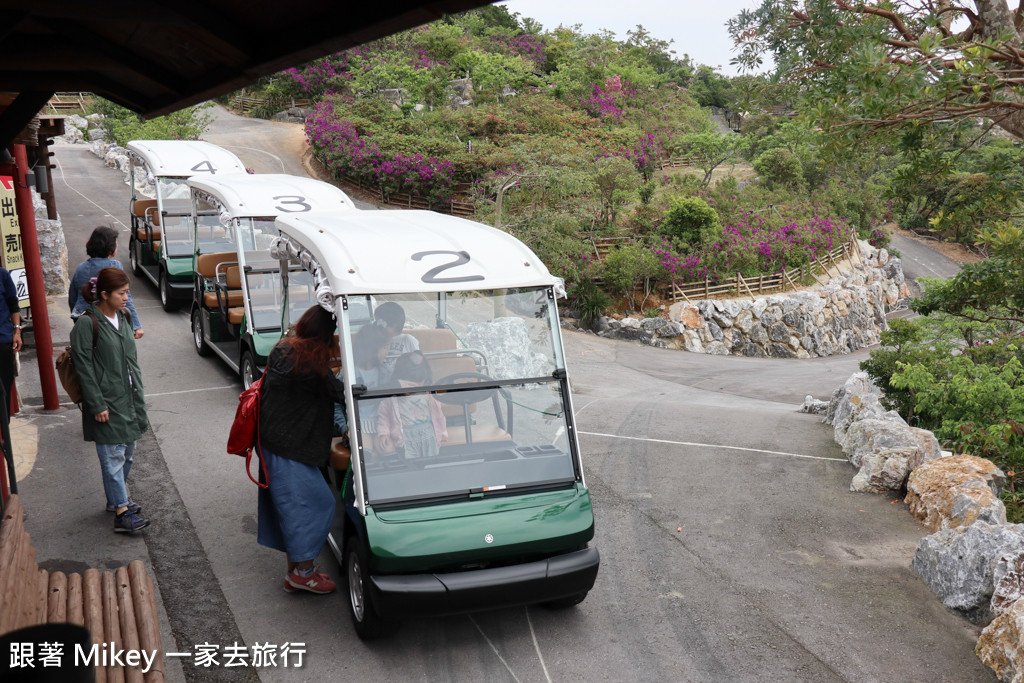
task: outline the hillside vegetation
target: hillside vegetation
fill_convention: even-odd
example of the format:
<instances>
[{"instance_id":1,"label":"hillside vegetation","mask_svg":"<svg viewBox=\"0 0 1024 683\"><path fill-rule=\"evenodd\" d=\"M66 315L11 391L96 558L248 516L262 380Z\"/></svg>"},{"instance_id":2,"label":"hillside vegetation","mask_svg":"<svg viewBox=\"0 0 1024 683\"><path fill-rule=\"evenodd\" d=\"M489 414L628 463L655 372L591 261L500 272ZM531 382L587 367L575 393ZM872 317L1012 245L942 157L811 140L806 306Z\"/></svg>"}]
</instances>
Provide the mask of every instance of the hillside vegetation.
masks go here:
<instances>
[{"instance_id":1,"label":"hillside vegetation","mask_svg":"<svg viewBox=\"0 0 1024 683\"><path fill-rule=\"evenodd\" d=\"M886 237L877 227L889 211L880 188L843 165L825 161L818 152L817 133L796 120L765 115L747 117L742 133L724 132L711 118L710 107L734 107L757 85L755 78L729 79L676 53L639 25L621 42L606 34L585 34L575 28L543 29L497 5L451 17L283 72L262 82L255 93L273 103L264 113L287 106L294 97L313 101L306 132L315 155L336 174L388 194L407 192L442 210L454 199L473 204L476 220L502 227L530 245L567 284L572 311L587 319L602 312L657 311L657 292L674 281L767 274L802 265L849 236L851 229L879 242ZM624 237L607 257L598 259L591 238Z\"/></svg>"}]
</instances>

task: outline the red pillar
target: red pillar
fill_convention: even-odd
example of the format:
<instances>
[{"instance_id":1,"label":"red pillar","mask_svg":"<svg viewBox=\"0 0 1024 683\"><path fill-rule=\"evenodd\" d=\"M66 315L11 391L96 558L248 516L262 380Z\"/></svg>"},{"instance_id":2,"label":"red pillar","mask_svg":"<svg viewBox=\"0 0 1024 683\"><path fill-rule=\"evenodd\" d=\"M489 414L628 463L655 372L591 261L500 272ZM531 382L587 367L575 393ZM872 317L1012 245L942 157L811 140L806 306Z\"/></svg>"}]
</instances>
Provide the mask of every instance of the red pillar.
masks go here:
<instances>
[{"instance_id":1,"label":"red pillar","mask_svg":"<svg viewBox=\"0 0 1024 683\"><path fill-rule=\"evenodd\" d=\"M16 168L15 183L16 207L20 226L33 325L33 336L35 341L40 380L45 410L56 410L59 406L59 400L54 362L52 340L47 308L45 287L30 188L26 184L26 175L29 171L25 145L15 144L13 148Z\"/></svg>"}]
</instances>

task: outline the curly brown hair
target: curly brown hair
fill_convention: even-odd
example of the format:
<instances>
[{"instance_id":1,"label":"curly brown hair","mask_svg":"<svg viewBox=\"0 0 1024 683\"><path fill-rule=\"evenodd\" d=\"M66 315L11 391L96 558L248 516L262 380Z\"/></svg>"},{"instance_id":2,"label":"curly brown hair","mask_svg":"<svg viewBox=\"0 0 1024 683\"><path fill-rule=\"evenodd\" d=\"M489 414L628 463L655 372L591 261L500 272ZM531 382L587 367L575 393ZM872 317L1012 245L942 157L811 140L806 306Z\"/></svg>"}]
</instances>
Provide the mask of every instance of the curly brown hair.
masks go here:
<instances>
[{"instance_id":1,"label":"curly brown hair","mask_svg":"<svg viewBox=\"0 0 1024 683\"><path fill-rule=\"evenodd\" d=\"M311 371L321 375L326 374L329 370L328 366L334 345L334 335L337 326L333 314L318 305L313 305L300 317L291 330L279 343L291 349L296 371L302 372Z\"/></svg>"}]
</instances>

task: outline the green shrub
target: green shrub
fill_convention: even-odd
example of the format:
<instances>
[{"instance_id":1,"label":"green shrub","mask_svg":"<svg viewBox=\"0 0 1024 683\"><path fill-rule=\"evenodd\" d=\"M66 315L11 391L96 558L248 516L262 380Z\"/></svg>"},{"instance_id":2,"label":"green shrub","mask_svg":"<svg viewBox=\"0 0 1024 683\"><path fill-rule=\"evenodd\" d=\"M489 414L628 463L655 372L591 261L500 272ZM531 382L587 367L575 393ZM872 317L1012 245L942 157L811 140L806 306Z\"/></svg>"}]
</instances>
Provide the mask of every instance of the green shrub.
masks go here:
<instances>
[{"instance_id":1,"label":"green shrub","mask_svg":"<svg viewBox=\"0 0 1024 683\"><path fill-rule=\"evenodd\" d=\"M104 116L99 125L107 132L109 141L124 147L131 140L142 139L197 140L209 124L212 117L206 110L212 107L212 102L184 108L167 115L144 121L141 116L130 110L100 97L94 97L90 107L90 113L98 113Z\"/></svg>"},{"instance_id":2,"label":"green shrub","mask_svg":"<svg viewBox=\"0 0 1024 683\"><path fill-rule=\"evenodd\" d=\"M695 249L713 242L722 233L717 212L702 197L679 197L672 200L671 207L665 215L659 227L661 233L672 240L677 247L688 246Z\"/></svg>"},{"instance_id":3,"label":"green shrub","mask_svg":"<svg viewBox=\"0 0 1024 683\"><path fill-rule=\"evenodd\" d=\"M650 294L652 283L663 275L663 270L657 257L650 249L638 244L629 244L612 249L603 262L600 273L609 291L617 295L625 297L633 310L637 308L636 295L638 288L643 288L644 300Z\"/></svg>"},{"instance_id":4,"label":"green shrub","mask_svg":"<svg viewBox=\"0 0 1024 683\"><path fill-rule=\"evenodd\" d=\"M781 148L766 150L755 158L752 165L763 183L769 187L779 186L792 187L799 187L803 182L803 169L799 158L787 149Z\"/></svg>"}]
</instances>

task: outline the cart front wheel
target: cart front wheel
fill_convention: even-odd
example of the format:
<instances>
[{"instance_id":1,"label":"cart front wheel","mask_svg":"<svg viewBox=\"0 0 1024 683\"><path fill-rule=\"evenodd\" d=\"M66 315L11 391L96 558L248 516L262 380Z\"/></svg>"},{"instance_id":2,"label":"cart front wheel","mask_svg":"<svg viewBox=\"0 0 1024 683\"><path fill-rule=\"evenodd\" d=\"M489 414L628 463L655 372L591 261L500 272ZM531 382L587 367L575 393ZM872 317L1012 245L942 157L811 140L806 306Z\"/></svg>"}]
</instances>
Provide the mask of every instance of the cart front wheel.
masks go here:
<instances>
[{"instance_id":1,"label":"cart front wheel","mask_svg":"<svg viewBox=\"0 0 1024 683\"><path fill-rule=\"evenodd\" d=\"M206 342L205 337L202 319L202 311L197 307L192 313L192 328L194 345L197 353L201 356L206 356L210 355L210 349Z\"/></svg>"},{"instance_id":2,"label":"cart front wheel","mask_svg":"<svg viewBox=\"0 0 1024 683\"><path fill-rule=\"evenodd\" d=\"M174 311L177 307L176 303L171 295L171 291L166 270L161 269L159 279L159 292L160 302L163 309L168 312Z\"/></svg>"},{"instance_id":3,"label":"cart front wheel","mask_svg":"<svg viewBox=\"0 0 1024 683\"><path fill-rule=\"evenodd\" d=\"M132 273L136 275L141 275L141 270L138 253L139 245L138 240L132 237L129 242L129 262Z\"/></svg>"},{"instance_id":4,"label":"cart front wheel","mask_svg":"<svg viewBox=\"0 0 1024 683\"><path fill-rule=\"evenodd\" d=\"M378 615L372 601L372 595L369 589L369 575L365 549L357 537L353 534L345 541L345 566L349 597L350 613L355 630L360 639L369 640L388 635L397 629L399 623L382 620Z\"/></svg>"},{"instance_id":5,"label":"cart front wheel","mask_svg":"<svg viewBox=\"0 0 1024 683\"><path fill-rule=\"evenodd\" d=\"M240 375L244 389L249 389L257 378L257 370L255 361L253 355L250 351L246 350L242 356L240 366Z\"/></svg>"}]
</instances>

